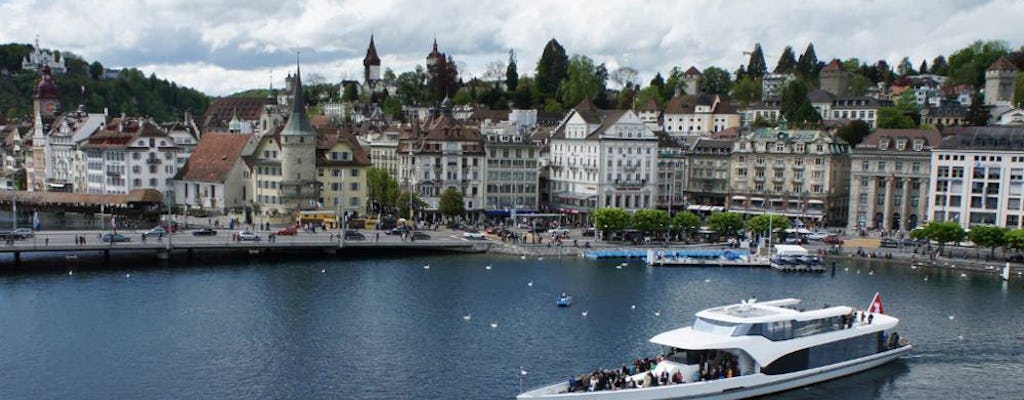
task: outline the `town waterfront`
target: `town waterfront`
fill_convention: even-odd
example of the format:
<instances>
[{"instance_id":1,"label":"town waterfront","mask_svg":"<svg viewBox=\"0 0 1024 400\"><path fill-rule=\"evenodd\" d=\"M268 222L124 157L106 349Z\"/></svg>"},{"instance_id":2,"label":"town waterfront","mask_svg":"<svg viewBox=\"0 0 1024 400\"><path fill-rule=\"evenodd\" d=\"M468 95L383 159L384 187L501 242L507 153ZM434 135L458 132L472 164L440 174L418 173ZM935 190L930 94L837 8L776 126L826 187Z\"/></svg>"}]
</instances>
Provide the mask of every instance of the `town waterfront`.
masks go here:
<instances>
[{"instance_id":1,"label":"town waterfront","mask_svg":"<svg viewBox=\"0 0 1024 400\"><path fill-rule=\"evenodd\" d=\"M1008 284L993 275L877 264L855 259L838 264L835 276L784 274L765 269L648 268L636 261L618 270L619 260L597 262L565 257L527 258L487 255L416 256L338 260L205 259L190 267L154 266L152 258L139 257L116 269L0 276L0 399L215 398L491 399L513 397L520 390L520 366L528 372L523 387L534 387L594 369L618 367L635 357L654 356L660 349L646 341L657 333L691 323L694 311L754 296L762 300L786 297L803 298L808 309L828 303L866 307L875 291L881 292L888 312L902 319L899 331L916 346L910 357L872 371L775 396L784 399L849 398L917 399L941 395L947 398L1015 398L1024 390L1019 372L1024 366L1024 281L1015 275ZM573 295L577 303L567 309L555 308L555 298L563 291Z\"/></svg>"}]
</instances>

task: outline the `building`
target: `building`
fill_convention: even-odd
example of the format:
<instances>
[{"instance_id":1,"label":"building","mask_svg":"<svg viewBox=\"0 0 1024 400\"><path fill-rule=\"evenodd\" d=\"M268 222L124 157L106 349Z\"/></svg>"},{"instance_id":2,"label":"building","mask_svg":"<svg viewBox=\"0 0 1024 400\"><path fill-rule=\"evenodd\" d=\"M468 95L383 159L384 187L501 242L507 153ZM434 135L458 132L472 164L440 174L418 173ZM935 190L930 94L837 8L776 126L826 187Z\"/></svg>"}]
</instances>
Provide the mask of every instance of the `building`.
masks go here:
<instances>
[{"instance_id":1,"label":"building","mask_svg":"<svg viewBox=\"0 0 1024 400\"><path fill-rule=\"evenodd\" d=\"M782 74L771 73L765 75L762 79L762 100L765 100L781 98L782 93L784 89L788 84L796 79L794 75L790 73Z\"/></svg>"},{"instance_id":2,"label":"building","mask_svg":"<svg viewBox=\"0 0 1024 400\"><path fill-rule=\"evenodd\" d=\"M528 139L536 124L536 110L503 111L504 119L486 119L480 123L480 131L485 140L486 152L484 205L487 216L504 216L509 215L510 210L535 211L539 209L539 149Z\"/></svg>"},{"instance_id":3,"label":"building","mask_svg":"<svg viewBox=\"0 0 1024 400\"><path fill-rule=\"evenodd\" d=\"M202 133L216 132L223 133L256 134L259 138L283 124L284 120L281 110L274 97L234 97L220 98L213 100L200 120L198 127Z\"/></svg>"},{"instance_id":4,"label":"building","mask_svg":"<svg viewBox=\"0 0 1024 400\"><path fill-rule=\"evenodd\" d=\"M985 73L985 88L984 97L985 105L992 106L1004 106L1011 105L1014 100L1015 81L1018 68L1004 56L998 59L995 63L988 67Z\"/></svg>"},{"instance_id":5,"label":"building","mask_svg":"<svg viewBox=\"0 0 1024 400\"><path fill-rule=\"evenodd\" d=\"M864 121L873 129L877 127L878 110L883 107L892 105L891 101L877 99L860 95L859 97L837 97L830 108L831 112L822 115L822 119L827 121L832 120L853 120L858 119Z\"/></svg>"},{"instance_id":6,"label":"building","mask_svg":"<svg viewBox=\"0 0 1024 400\"><path fill-rule=\"evenodd\" d=\"M363 85L370 93L375 93L384 89L380 84L381 80L381 60L377 53L373 35L371 35L370 42L368 46L366 54L363 61L364 69L364 80Z\"/></svg>"},{"instance_id":7,"label":"building","mask_svg":"<svg viewBox=\"0 0 1024 400\"><path fill-rule=\"evenodd\" d=\"M683 200L689 211L699 211L704 213L721 211L725 210L730 189L730 155L734 147L734 141L702 137L698 137L689 142L689 146L684 156L689 162L685 171L685 187L683 193Z\"/></svg>"},{"instance_id":8,"label":"building","mask_svg":"<svg viewBox=\"0 0 1024 400\"><path fill-rule=\"evenodd\" d=\"M845 70L841 62L837 59L833 59L824 67L819 71L819 85L820 89L839 97L846 97L849 93L849 88L852 77L851 73Z\"/></svg>"},{"instance_id":9,"label":"building","mask_svg":"<svg viewBox=\"0 0 1024 400\"><path fill-rule=\"evenodd\" d=\"M663 132L655 132L658 138L657 179L657 191L656 208L666 210L670 213L685 209L684 192L686 185L686 174L688 162L687 154L692 142L696 140L696 136L683 138L671 136Z\"/></svg>"},{"instance_id":10,"label":"building","mask_svg":"<svg viewBox=\"0 0 1024 400\"><path fill-rule=\"evenodd\" d=\"M37 172L36 176L45 176L45 191L76 192L85 191L87 186L85 168L79 146L105 125L107 121L107 115L100 113L96 114L87 112L84 106L80 106L76 111L65 113L57 117L49 132L45 135L40 143L44 154L43 165L35 165L42 170Z\"/></svg>"},{"instance_id":11,"label":"building","mask_svg":"<svg viewBox=\"0 0 1024 400\"><path fill-rule=\"evenodd\" d=\"M413 129L402 132L398 146L399 167L398 184L406 191L414 191L427 205L427 210L435 211L439 209L440 197L444 191L450 188L458 190L462 195L465 210L470 213L478 213L484 211L484 165L486 156L483 137L478 128L465 125L454 118L450 103L446 98L439 110L435 110L432 117L423 124L422 128L417 124L413 124Z\"/></svg>"},{"instance_id":12,"label":"building","mask_svg":"<svg viewBox=\"0 0 1024 400\"><path fill-rule=\"evenodd\" d=\"M977 224L997 225L1012 228L1022 228L1022 200L1024 196L1024 127L1008 127L986 126L947 128L941 143L932 150L930 180L935 183L929 189L930 204L929 211L932 221L956 221L968 227Z\"/></svg>"},{"instance_id":13,"label":"building","mask_svg":"<svg viewBox=\"0 0 1024 400\"><path fill-rule=\"evenodd\" d=\"M1024 125L1024 109L1015 107L1001 113L997 116L996 116L994 124L1006 126L1007 125Z\"/></svg>"},{"instance_id":14,"label":"building","mask_svg":"<svg viewBox=\"0 0 1024 400\"><path fill-rule=\"evenodd\" d=\"M183 206L188 210L194 208L226 214L230 209L243 209L252 197L248 170L242 157L243 151L254 135L249 134L207 133L199 142L186 165L175 178L175 192L181 195L176 200L176 205Z\"/></svg>"},{"instance_id":15,"label":"building","mask_svg":"<svg viewBox=\"0 0 1024 400\"><path fill-rule=\"evenodd\" d=\"M742 118L742 126L747 127L754 126L763 123L774 123L780 119L780 108L781 102L779 98L764 100L759 102L750 104L740 111Z\"/></svg>"},{"instance_id":16,"label":"building","mask_svg":"<svg viewBox=\"0 0 1024 400\"><path fill-rule=\"evenodd\" d=\"M42 77L33 91L33 105L34 119L31 150L25 159L27 191L46 191L47 143L46 134L50 131L60 111L60 103L61 95L55 83L49 65L43 65L41 69Z\"/></svg>"},{"instance_id":17,"label":"building","mask_svg":"<svg viewBox=\"0 0 1024 400\"><path fill-rule=\"evenodd\" d=\"M652 130L663 130L662 116L663 116L661 107L658 104L656 100L652 98L645 103L634 109L639 118Z\"/></svg>"},{"instance_id":18,"label":"building","mask_svg":"<svg viewBox=\"0 0 1024 400\"><path fill-rule=\"evenodd\" d=\"M946 102L938 106L928 106L921 109L921 121L922 125L939 126L958 126L963 124L967 111L966 107L955 102Z\"/></svg>"},{"instance_id":19,"label":"building","mask_svg":"<svg viewBox=\"0 0 1024 400\"><path fill-rule=\"evenodd\" d=\"M723 131L727 129L740 126L741 116L730 104L718 95L706 94L690 95L675 96L670 100L663 113L663 130L670 135L705 135L709 133Z\"/></svg>"},{"instance_id":20,"label":"building","mask_svg":"<svg viewBox=\"0 0 1024 400\"><path fill-rule=\"evenodd\" d=\"M165 199L172 202L175 197L173 178L177 175L176 154L178 150L171 137L151 119L123 117L112 119L94 133L79 146L83 154L82 162L85 166L85 190L77 190L81 192L104 194L127 194L136 189L154 189L163 193Z\"/></svg>"},{"instance_id":21,"label":"building","mask_svg":"<svg viewBox=\"0 0 1024 400\"><path fill-rule=\"evenodd\" d=\"M370 149L370 159L374 167L387 172L390 177L396 179L399 175L399 165L397 148L401 130L412 130L412 125L391 125L381 130L371 132L363 137Z\"/></svg>"},{"instance_id":22,"label":"building","mask_svg":"<svg viewBox=\"0 0 1024 400\"><path fill-rule=\"evenodd\" d=\"M683 89L685 94L695 95L700 93L699 84L700 79L703 74L694 66L692 66L684 72L683 77Z\"/></svg>"},{"instance_id":23,"label":"building","mask_svg":"<svg viewBox=\"0 0 1024 400\"><path fill-rule=\"evenodd\" d=\"M43 72L44 68L49 70L56 74L63 74L67 72L65 60L56 53L41 48L37 37L34 45L31 51L22 61L22 70Z\"/></svg>"},{"instance_id":24,"label":"building","mask_svg":"<svg viewBox=\"0 0 1024 400\"><path fill-rule=\"evenodd\" d=\"M922 225L927 218L931 168L931 150L942 140L939 132L933 129L879 129L868 135L855 149L851 157L850 188L850 202L848 224L849 228L908 231Z\"/></svg>"},{"instance_id":25,"label":"building","mask_svg":"<svg viewBox=\"0 0 1024 400\"><path fill-rule=\"evenodd\" d=\"M369 155L351 131L333 128L317 128L316 166L319 185L322 189L317 204L328 209L333 208L341 214L347 216L360 215L368 211L368 194L367 173L372 164Z\"/></svg>"},{"instance_id":26,"label":"building","mask_svg":"<svg viewBox=\"0 0 1024 400\"><path fill-rule=\"evenodd\" d=\"M784 215L808 225L819 226L845 226L848 208L848 189L850 169L850 146L829 132L817 130L790 130L782 123L779 128L762 128L744 135L734 143L731 156L732 164L732 175L730 181L730 210L747 214L763 214L770 213Z\"/></svg>"},{"instance_id":27,"label":"building","mask_svg":"<svg viewBox=\"0 0 1024 400\"><path fill-rule=\"evenodd\" d=\"M565 213L589 213L599 208L611 207L622 208L630 211L655 207L657 197L656 168L658 141L653 131L631 110L599 110L585 99L571 111L564 121L555 131L550 141L550 187L552 206Z\"/></svg>"}]
</instances>

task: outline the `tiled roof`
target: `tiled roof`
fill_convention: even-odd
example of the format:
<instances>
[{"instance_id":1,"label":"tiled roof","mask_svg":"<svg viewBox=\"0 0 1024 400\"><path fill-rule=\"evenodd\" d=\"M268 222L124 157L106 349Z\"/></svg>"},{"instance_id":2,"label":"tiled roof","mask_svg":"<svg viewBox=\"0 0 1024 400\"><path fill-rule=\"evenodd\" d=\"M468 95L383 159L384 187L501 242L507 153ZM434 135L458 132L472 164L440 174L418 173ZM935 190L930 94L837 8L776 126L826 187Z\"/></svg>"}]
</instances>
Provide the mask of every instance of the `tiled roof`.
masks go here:
<instances>
[{"instance_id":1,"label":"tiled roof","mask_svg":"<svg viewBox=\"0 0 1024 400\"><path fill-rule=\"evenodd\" d=\"M1013 71L1017 71L1019 69L1003 55L997 61L987 68L988 71L1005 70Z\"/></svg>"},{"instance_id":2,"label":"tiled roof","mask_svg":"<svg viewBox=\"0 0 1024 400\"><path fill-rule=\"evenodd\" d=\"M655 99L651 98L644 104L642 105L638 108L638 111L660 111L660 107Z\"/></svg>"},{"instance_id":3,"label":"tiled roof","mask_svg":"<svg viewBox=\"0 0 1024 400\"><path fill-rule=\"evenodd\" d=\"M697 76L701 75L701 72L694 66L692 66L684 72L684 75L689 76L697 75Z\"/></svg>"},{"instance_id":4,"label":"tiled roof","mask_svg":"<svg viewBox=\"0 0 1024 400\"><path fill-rule=\"evenodd\" d=\"M827 103L831 104L836 97L831 93L825 90L819 89L809 90L808 95L809 100L812 104L815 103Z\"/></svg>"},{"instance_id":5,"label":"tiled roof","mask_svg":"<svg viewBox=\"0 0 1024 400\"><path fill-rule=\"evenodd\" d=\"M862 142L855 147L859 150L868 149L877 149L878 145L881 140L886 140L902 138L909 140L906 151L913 151L912 140L920 138L925 140L924 147L929 148L938 144L942 140L941 135L937 130L931 129L883 129L876 130L864 138ZM888 147L894 151L896 146L892 145Z\"/></svg>"},{"instance_id":6,"label":"tiled roof","mask_svg":"<svg viewBox=\"0 0 1024 400\"><path fill-rule=\"evenodd\" d=\"M138 137L167 137L167 133L162 130L156 123L150 120L129 118L113 118L104 126L91 135L81 146L84 149L124 149L128 148L133 140Z\"/></svg>"},{"instance_id":7,"label":"tiled roof","mask_svg":"<svg viewBox=\"0 0 1024 400\"><path fill-rule=\"evenodd\" d=\"M188 162L179 175L179 180L190 181L224 183L252 135L221 133L208 133L202 136L196 148L193 152Z\"/></svg>"},{"instance_id":8,"label":"tiled roof","mask_svg":"<svg viewBox=\"0 0 1024 400\"><path fill-rule=\"evenodd\" d=\"M378 66L381 64L381 60L378 56L374 41L373 35L371 35L371 38L367 52L363 62L365 66Z\"/></svg>"},{"instance_id":9,"label":"tiled roof","mask_svg":"<svg viewBox=\"0 0 1024 400\"><path fill-rule=\"evenodd\" d=\"M216 99L211 102L206 112L201 119L201 127L204 132L210 129L226 129L230 120L236 115L240 120L251 121L259 120L265 105L275 105L275 99L266 97L229 97Z\"/></svg>"},{"instance_id":10,"label":"tiled roof","mask_svg":"<svg viewBox=\"0 0 1024 400\"><path fill-rule=\"evenodd\" d=\"M983 126L979 127L954 127L946 128L943 132L943 141L935 148L947 150L980 150L1003 151L1024 151L1024 127L998 126Z\"/></svg>"},{"instance_id":11,"label":"tiled roof","mask_svg":"<svg viewBox=\"0 0 1024 400\"><path fill-rule=\"evenodd\" d=\"M0 201L5 201L14 195L20 203L37 205L66 205L70 206L85 205L108 205L112 206L143 202L152 203L163 203L163 195L156 189L136 189L128 194L108 194L86 193L58 192L36 191L29 192L25 191L15 191L0 192Z\"/></svg>"},{"instance_id":12,"label":"tiled roof","mask_svg":"<svg viewBox=\"0 0 1024 400\"><path fill-rule=\"evenodd\" d=\"M835 58L826 65L826 66L822 68L821 72L836 72L844 70L842 65L839 59Z\"/></svg>"},{"instance_id":13,"label":"tiled roof","mask_svg":"<svg viewBox=\"0 0 1024 400\"><path fill-rule=\"evenodd\" d=\"M317 166L371 166L372 164L370 157L366 150L359 142L356 136L349 129L317 129ZM326 153L340 142L345 143L352 149L353 157L349 160L344 161L336 160L330 160L326 157Z\"/></svg>"},{"instance_id":14,"label":"tiled roof","mask_svg":"<svg viewBox=\"0 0 1024 400\"><path fill-rule=\"evenodd\" d=\"M475 109L467 119L467 122L472 122L479 123L489 119L493 122L497 122L508 121L510 113L508 110Z\"/></svg>"}]
</instances>

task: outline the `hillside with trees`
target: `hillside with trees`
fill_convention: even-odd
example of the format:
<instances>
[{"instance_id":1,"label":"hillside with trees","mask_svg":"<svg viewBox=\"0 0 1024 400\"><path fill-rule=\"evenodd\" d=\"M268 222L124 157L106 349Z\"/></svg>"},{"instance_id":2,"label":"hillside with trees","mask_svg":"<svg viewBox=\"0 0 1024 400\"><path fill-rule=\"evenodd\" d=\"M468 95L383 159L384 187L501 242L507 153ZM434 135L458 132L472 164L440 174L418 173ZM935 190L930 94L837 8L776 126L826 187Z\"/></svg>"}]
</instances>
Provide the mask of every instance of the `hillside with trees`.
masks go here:
<instances>
[{"instance_id":1,"label":"hillside with trees","mask_svg":"<svg viewBox=\"0 0 1024 400\"><path fill-rule=\"evenodd\" d=\"M158 121L181 120L184 112L189 111L194 115L200 115L205 112L209 102L208 97L202 92L181 86L152 74L147 76L140 70L133 68L122 69L116 78L104 79L104 66L97 61L90 63L73 53L53 51L65 60L68 72L54 77L61 94L61 105L63 110L72 110L83 104L91 111L99 112L106 108L111 115L125 114L154 117ZM0 44L0 113L10 119L32 120L32 92L41 75L34 71L23 71L20 66L23 59L33 49L27 44Z\"/></svg>"}]
</instances>

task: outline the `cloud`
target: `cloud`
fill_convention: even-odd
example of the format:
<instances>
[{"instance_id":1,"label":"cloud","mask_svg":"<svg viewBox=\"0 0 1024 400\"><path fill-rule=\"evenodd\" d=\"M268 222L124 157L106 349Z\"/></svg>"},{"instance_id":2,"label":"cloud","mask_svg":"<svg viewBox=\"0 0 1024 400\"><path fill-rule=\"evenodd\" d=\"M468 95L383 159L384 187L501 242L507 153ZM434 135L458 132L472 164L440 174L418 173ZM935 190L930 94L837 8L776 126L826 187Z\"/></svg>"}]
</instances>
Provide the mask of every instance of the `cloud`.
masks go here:
<instances>
[{"instance_id":1,"label":"cloud","mask_svg":"<svg viewBox=\"0 0 1024 400\"><path fill-rule=\"evenodd\" d=\"M810 2L794 0L765 2L749 0L719 1L714 0L631 2L604 0L568 0L555 2L480 0L452 0L427 3L410 0L311 0L291 3L274 0L75 0L8 0L0 5L0 42L30 43L38 34L44 47L67 50L110 66L135 66L217 96L267 84L270 69L281 79L293 64L295 51L301 50L304 65L328 79L359 79L369 35L373 34L384 65L400 73L423 63L435 36L441 49L463 65L463 76L482 75L489 62L506 60L508 49L516 49L520 73L531 73L546 42L554 37L572 54L584 54L610 67L634 66L643 82L676 66L721 67L731 71L747 61L743 53L760 42L772 67L787 44L799 54L812 41L820 59L856 57L869 62L884 59L893 64L906 55L916 64L940 54L946 55L979 39L1007 40L1012 47L1021 46L1018 24L1024 17L1024 2L1009 0L938 0L925 4L909 1Z\"/></svg>"}]
</instances>

